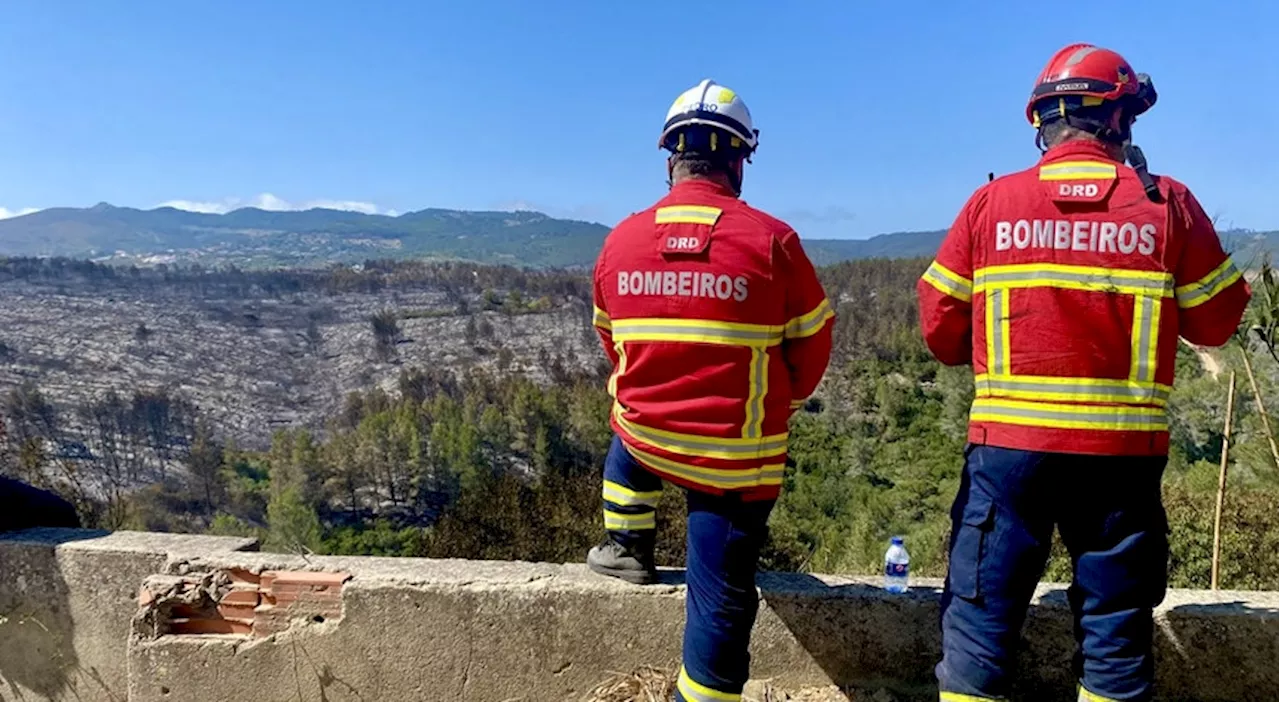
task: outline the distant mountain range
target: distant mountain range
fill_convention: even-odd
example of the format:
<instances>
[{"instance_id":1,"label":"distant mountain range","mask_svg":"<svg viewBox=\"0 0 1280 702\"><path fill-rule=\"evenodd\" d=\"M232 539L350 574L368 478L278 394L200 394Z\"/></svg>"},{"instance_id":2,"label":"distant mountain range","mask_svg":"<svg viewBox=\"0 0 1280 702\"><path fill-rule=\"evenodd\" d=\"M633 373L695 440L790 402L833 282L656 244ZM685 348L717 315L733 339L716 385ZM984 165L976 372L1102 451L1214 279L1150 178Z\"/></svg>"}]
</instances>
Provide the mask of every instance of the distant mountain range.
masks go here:
<instances>
[{"instance_id":1,"label":"distant mountain range","mask_svg":"<svg viewBox=\"0 0 1280 702\"><path fill-rule=\"evenodd\" d=\"M375 258L437 258L538 267L590 267L609 228L598 223L554 218L538 212L467 211L428 209L392 217L337 210L271 211L248 207L223 214L198 213L167 207L145 210L101 204L88 208L53 208L0 221L0 255L58 256L143 264L166 263L236 264L243 267L323 265L329 263L353 263ZM866 239L804 239L804 246L816 265L824 265L857 258L931 256L937 249L944 231L890 233ZM1244 264L1277 259L1277 232L1235 231L1223 233L1224 244Z\"/></svg>"}]
</instances>

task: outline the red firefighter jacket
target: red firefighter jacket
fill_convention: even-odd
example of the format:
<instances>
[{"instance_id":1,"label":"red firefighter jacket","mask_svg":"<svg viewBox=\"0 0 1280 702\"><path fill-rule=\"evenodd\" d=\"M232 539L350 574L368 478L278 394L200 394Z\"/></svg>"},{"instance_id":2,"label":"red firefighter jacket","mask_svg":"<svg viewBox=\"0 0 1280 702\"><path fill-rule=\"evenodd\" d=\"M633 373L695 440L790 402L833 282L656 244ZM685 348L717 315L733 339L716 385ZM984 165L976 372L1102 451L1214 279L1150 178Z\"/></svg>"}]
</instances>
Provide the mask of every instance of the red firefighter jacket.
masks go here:
<instances>
[{"instance_id":1,"label":"red firefighter jacket","mask_svg":"<svg viewBox=\"0 0 1280 702\"><path fill-rule=\"evenodd\" d=\"M726 188L706 179L680 181L656 205L626 218L607 236L594 270L594 325L615 368L607 384L614 402L611 425L631 454L645 467L673 483L715 494L739 490L745 499L773 499L779 494L787 452L789 417L815 389L829 361L834 312L796 233L787 224L747 205Z\"/></svg>"},{"instance_id":2,"label":"red firefighter jacket","mask_svg":"<svg viewBox=\"0 0 1280 702\"><path fill-rule=\"evenodd\" d=\"M1224 251L1210 221L1188 188L1170 177L1158 177L1161 204L1148 199L1135 170L1114 161L1097 142L1072 141L1047 151L1037 166L990 182L973 194L952 225L936 257L918 283L920 321L927 345L939 360L949 365L974 364L975 398L970 412L970 442L1025 450L1110 455L1164 455L1168 449L1167 403L1171 389L1179 334L1196 345L1224 345L1238 325L1252 291Z\"/></svg>"}]
</instances>

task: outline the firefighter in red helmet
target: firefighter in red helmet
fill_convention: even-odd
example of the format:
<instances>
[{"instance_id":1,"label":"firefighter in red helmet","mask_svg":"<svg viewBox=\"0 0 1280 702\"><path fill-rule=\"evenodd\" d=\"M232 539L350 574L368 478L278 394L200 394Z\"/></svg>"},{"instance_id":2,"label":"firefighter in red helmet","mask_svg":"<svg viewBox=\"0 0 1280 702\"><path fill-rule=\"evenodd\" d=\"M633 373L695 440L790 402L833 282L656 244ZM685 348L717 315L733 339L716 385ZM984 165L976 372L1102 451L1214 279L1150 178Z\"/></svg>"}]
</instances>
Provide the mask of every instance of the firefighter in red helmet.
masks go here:
<instances>
[{"instance_id":1,"label":"firefighter in red helmet","mask_svg":"<svg viewBox=\"0 0 1280 702\"><path fill-rule=\"evenodd\" d=\"M1038 79L1026 109L1043 155L1034 167L988 182L968 199L918 286L921 327L930 351L946 365L973 364L975 391L961 483L953 508L948 570L942 605L943 657L937 667L941 701L959 702L1007 699L1010 689L1010 667L1029 600L1044 569L1055 525L1071 556L1074 576L1068 595L1076 623L1078 700L1090 702L1149 700L1153 694L1152 611L1165 594L1168 548L1160 485L1169 443L1167 408L1179 335L1195 345L1224 345L1239 324L1251 290L1223 248L1209 219L1187 187L1170 177L1152 175L1131 139L1132 124L1157 101L1153 84L1113 50L1075 43L1056 53Z\"/></svg>"}]
</instances>

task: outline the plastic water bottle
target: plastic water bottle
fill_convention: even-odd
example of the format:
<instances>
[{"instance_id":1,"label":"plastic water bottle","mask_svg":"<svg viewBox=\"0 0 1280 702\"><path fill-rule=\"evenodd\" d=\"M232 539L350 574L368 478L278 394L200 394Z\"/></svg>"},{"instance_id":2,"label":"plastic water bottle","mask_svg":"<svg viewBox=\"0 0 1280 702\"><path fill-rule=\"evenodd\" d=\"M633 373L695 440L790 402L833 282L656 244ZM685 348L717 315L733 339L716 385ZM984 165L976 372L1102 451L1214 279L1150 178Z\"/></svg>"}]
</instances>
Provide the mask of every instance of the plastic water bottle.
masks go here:
<instances>
[{"instance_id":1,"label":"plastic water bottle","mask_svg":"<svg viewBox=\"0 0 1280 702\"><path fill-rule=\"evenodd\" d=\"M891 540L891 544L885 555L885 567L884 586L887 591L895 593L903 593L907 591L909 579L909 555L903 544L903 537L895 536Z\"/></svg>"}]
</instances>

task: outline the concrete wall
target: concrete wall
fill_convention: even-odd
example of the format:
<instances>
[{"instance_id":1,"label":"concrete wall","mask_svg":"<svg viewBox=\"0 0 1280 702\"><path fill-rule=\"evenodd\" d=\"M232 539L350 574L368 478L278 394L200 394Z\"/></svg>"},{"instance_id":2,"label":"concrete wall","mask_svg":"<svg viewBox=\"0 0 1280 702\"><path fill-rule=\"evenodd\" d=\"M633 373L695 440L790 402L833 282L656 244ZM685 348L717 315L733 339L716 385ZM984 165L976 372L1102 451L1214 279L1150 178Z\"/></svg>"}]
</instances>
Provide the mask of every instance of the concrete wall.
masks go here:
<instances>
[{"instance_id":1,"label":"concrete wall","mask_svg":"<svg viewBox=\"0 0 1280 702\"><path fill-rule=\"evenodd\" d=\"M137 609L138 590L146 576L166 570L168 562L181 554L202 553L215 554L258 547L253 539L129 532L112 533L69 529L35 529L22 532L0 534L0 702L86 701L123 702L127 699L126 647L130 621Z\"/></svg>"},{"instance_id":2,"label":"concrete wall","mask_svg":"<svg viewBox=\"0 0 1280 702\"><path fill-rule=\"evenodd\" d=\"M575 700L612 672L678 664L683 616L681 572L665 572L663 584L640 588L593 575L578 565L375 558L301 557L238 551L253 545L234 540L120 533L88 540L24 533L0 541L0 614L16 607L37 611L49 621L38 635L11 620L0 625L0 699L159 702L450 700L497 702ZM938 657L937 590L929 586L895 597L863 581L795 574L765 574L759 579L764 601L753 639L753 678L769 678L781 688L835 684L879 691L879 699L935 700L932 668ZM1277 593L1172 591L1159 611L1158 674L1161 700L1248 701L1277 699ZM1018 699L1073 700L1071 620L1062 588L1043 587L1029 613Z\"/></svg>"}]
</instances>

